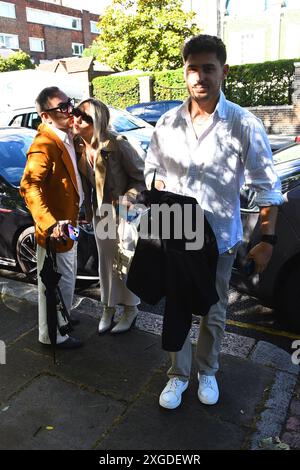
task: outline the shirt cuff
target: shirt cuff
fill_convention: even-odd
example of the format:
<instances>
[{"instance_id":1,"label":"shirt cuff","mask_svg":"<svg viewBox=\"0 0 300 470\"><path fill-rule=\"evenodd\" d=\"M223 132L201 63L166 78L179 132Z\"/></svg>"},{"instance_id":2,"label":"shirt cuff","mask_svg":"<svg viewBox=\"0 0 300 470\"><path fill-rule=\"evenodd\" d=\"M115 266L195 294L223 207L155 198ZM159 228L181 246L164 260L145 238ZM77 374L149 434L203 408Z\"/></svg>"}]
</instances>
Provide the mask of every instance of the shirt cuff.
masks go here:
<instances>
[{"instance_id":1,"label":"shirt cuff","mask_svg":"<svg viewBox=\"0 0 300 470\"><path fill-rule=\"evenodd\" d=\"M265 190L266 191L261 191L257 192L257 194L255 198L255 203L259 206L278 206L282 204L283 204L284 200L282 193L278 190L269 191Z\"/></svg>"}]
</instances>

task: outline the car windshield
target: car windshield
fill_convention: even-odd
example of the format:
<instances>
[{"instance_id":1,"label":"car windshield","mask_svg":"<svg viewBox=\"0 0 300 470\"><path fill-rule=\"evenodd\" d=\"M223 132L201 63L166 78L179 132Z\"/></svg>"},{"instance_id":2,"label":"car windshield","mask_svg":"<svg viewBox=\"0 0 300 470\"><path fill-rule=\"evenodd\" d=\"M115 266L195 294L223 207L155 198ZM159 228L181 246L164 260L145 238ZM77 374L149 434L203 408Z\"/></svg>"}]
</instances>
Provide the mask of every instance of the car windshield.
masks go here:
<instances>
[{"instance_id":1,"label":"car windshield","mask_svg":"<svg viewBox=\"0 0 300 470\"><path fill-rule=\"evenodd\" d=\"M111 124L113 128L116 132L123 132L141 128L150 127L148 123L147 123L141 119L121 110L110 107L111 120Z\"/></svg>"},{"instance_id":2,"label":"car windshield","mask_svg":"<svg viewBox=\"0 0 300 470\"><path fill-rule=\"evenodd\" d=\"M274 161L276 164L293 161L294 160L299 160L300 158L300 145L298 144L297 144L292 146L285 149L279 151L273 154Z\"/></svg>"},{"instance_id":3,"label":"car windshield","mask_svg":"<svg viewBox=\"0 0 300 470\"><path fill-rule=\"evenodd\" d=\"M19 186L21 178L23 174L26 161L26 153L33 139L30 135L25 135L21 136L16 134L9 134L5 135L1 135L0 140L0 174L6 181L15 186Z\"/></svg>"}]
</instances>

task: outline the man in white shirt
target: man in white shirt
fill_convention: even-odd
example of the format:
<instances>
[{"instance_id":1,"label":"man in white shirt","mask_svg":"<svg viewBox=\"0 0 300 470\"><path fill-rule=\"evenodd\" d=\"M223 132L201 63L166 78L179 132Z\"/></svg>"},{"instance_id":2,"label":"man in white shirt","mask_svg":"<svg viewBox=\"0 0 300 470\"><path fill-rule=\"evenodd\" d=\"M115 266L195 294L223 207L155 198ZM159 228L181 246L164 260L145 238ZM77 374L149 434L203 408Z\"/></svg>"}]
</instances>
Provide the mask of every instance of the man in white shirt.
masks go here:
<instances>
[{"instance_id":1,"label":"man in white shirt","mask_svg":"<svg viewBox=\"0 0 300 470\"><path fill-rule=\"evenodd\" d=\"M183 49L184 71L185 82L190 96L184 104L167 112L157 123L148 152L145 165L145 175L148 188L156 169L156 188L195 197L202 208L215 234L219 252L216 280L216 287L219 297L219 302L211 307L208 314L202 320L196 352L196 358L199 382L198 397L202 403L213 405L218 401L219 391L215 375L219 367L219 355L225 327L229 282L238 243L242 240L242 226L240 216L240 188L245 181L249 187L257 191L256 202L260 208L262 240L250 251L248 257L254 260L256 272L261 273L266 267L272 255L273 246L276 242L275 229L277 214L277 206L283 202L280 182L274 170L271 151L265 131L260 121L251 113L237 105L226 100L221 90L222 81L226 78L229 68L226 62L226 47L219 38L207 35L198 35L186 42ZM180 352L171 352L171 366L168 371L169 381L160 396L159 402L162 407L170 409L177 408L181 402L182 394L188 387L191 368L192 356L191 344L188 336Z\"/></svg>"},{"instance_id":2,"label":"man in white shirt","mask_svg":"<svg viewBox=\"0 0 300 470\"><path fill-rule=\"evenodd\" d=\"M62 275L59 284L64 302L69 313L72 305L77 268L77 244L66 235L66 227L68 223L76 227L80 206L83 200L83 190L77 166L71 131L71 127L73 120L71 113L74 105L73 100L57 87L49 87L42 90L36 100L36 109L42 120L37 134L27 154L27 161L20 187L20 191L32 215L35 225L35 233L37 244L37 261L39 305L39 342L43 344L50 344L47 321L47 313L45 293L45 287L41 279L40 274L46 256L46 241L50 235L56 254L58 271ZM65 333L62 328L67 322L58 311L57 348L62 349L73 349L82 346L81 341ZM71 324L75 324L76 320L71 320Z\"/></svg>"}]
</instances>

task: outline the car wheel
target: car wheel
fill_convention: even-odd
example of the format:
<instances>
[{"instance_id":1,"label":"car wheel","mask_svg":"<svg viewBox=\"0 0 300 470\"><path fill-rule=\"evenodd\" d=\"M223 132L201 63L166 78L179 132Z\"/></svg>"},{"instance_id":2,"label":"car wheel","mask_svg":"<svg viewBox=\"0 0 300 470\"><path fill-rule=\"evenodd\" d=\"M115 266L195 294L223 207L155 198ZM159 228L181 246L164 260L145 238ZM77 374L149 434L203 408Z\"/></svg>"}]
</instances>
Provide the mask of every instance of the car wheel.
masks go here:
<instances>
[{"instance_id":1,"label":"car wheel","mask_svg":"<svg viewBox=\"0 0 300 470\"><path fill-rule=\"evenodd\" d=\"M286 276L283 284L279 291L278 299L277 303L278 307L277 311L278 319L281 325L286 328L296 333L300 333L300 292L299 288L300 270L300 265L294 266L292 270Z\"/></svg>"},{"instance_id":2,"label":"car wheel","mask_svg":"<svg viewBox=\"0 0 300 470\"><path fill-rule=\"evenodd\" d=\"M16 255L17 261L23 273L32 279L37 280L37 268L36 245L35 233L34 227L28 227L19 235L16 246Z\"/></svg>"}]
</instances>

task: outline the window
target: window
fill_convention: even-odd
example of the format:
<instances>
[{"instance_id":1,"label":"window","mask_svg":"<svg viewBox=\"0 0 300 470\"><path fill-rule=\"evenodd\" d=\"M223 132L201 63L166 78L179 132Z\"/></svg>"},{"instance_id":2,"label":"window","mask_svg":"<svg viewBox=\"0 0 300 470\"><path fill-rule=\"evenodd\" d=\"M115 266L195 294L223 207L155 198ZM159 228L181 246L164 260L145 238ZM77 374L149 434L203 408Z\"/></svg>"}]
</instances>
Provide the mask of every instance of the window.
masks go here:
<instances>
[{"instance_id":1,"label":"window","mask_svg":"<svg viewBox=\"0 0 300 470\"><path fill-rule=\"evenodd\" d=\"M81 29L80 24L81 26L81 21L82 20L78 19L73 18L72 21L72 28L78 30L80 30Z\"/></svg>"},{"instance_id":2,"label":"window","mask_svg":"<svg viewBox=\"0 0 300 470\"><path fill-rule=\"evenodd\" d=\"M72 49L73 55L82 55L83 49L84 49L84 45L80 43L72 43Z\"/></svg>"},{"instance_id":3,"label":"window","mask_svg":"<svg viewBox=\"0 0 300 470\"><path fill-rule=\"evenodd\" d=\"M95 34L100 34L101 30L97 26L98 23L95 21L90 21L90 24L91 32Z\"/></svg>"},{"instance_id":4,"label":"window","mask_svg":"<svg viewBox=\"0 0 300 470\"><path fill-rule=\"evenodd\" d=\"M31 52L32 51L39 52L45 52L44 39L40 38L29 37L29 43Z\"/></svg>"},{"instance_id":5,"label":"window","mask_svg":"<svg viewBox=\"0 0 300 470\"><path fill-rule=\"evenodd\" d=\"M265 32L262 30L251 30L253 31L235 32L230 33L228 39L227 43L228 57L228 63L234 64L257 63L264 61L265 47Z\"/></svg>"},{"instance_id":6,"label":"window","mask_svg":"<svg viewBox=\"0 0 300 470\"><path fill-rule=\"evenodd\" d=\"M5 46L11 49L19 49L19 43L18 36L16 35L1 33L0 34L0 43L1 43Z\"/></svg>"},{"instance_id":7,"label":"window","mask_svg":"<svg viewBox=\"0 0 300 470\"><path fill-rule=\"evenodd\" d=\"M77 18L66 15L56 13L48 11L46 11L30 8L26 8L27 20L29 22L47 25L59 28L71 29L76 30L82 30L82 22L80 18Z\"/></svg>"},{"instance_id":8,"label":"window","mask_svg":"<svg viewBox=\"0 0 300 470\"><path fill-rule=\"evenodd\" d=\"M14 4L0 1L0 17L12 18L15 19L16 17L15 9L15 5Z\"/></svg>"},{"instance_id":9,"label":"window","mask_svg":"<svg viewBox=\"0 0 300 470\"><path fill-rule=\"evenodd\" d=\"M10 126L15 127L22 127L23 123L23 117L25 116L21 115L17 115L19 116L14 117L12 121L9 124Z\"/></svg>"},{"instance_id":10,"label":"window","mask_svg":"<svg viewBox=\"0 0 300 470\"><path fill-rule=\"evenodd\" d=\"M251 2L246 2L239 0L231 0L226 2L226 14L232 16L255 16L265 11L268 6L269 1L257 0L251 0Z\"/></svg>"}]
</instances>

